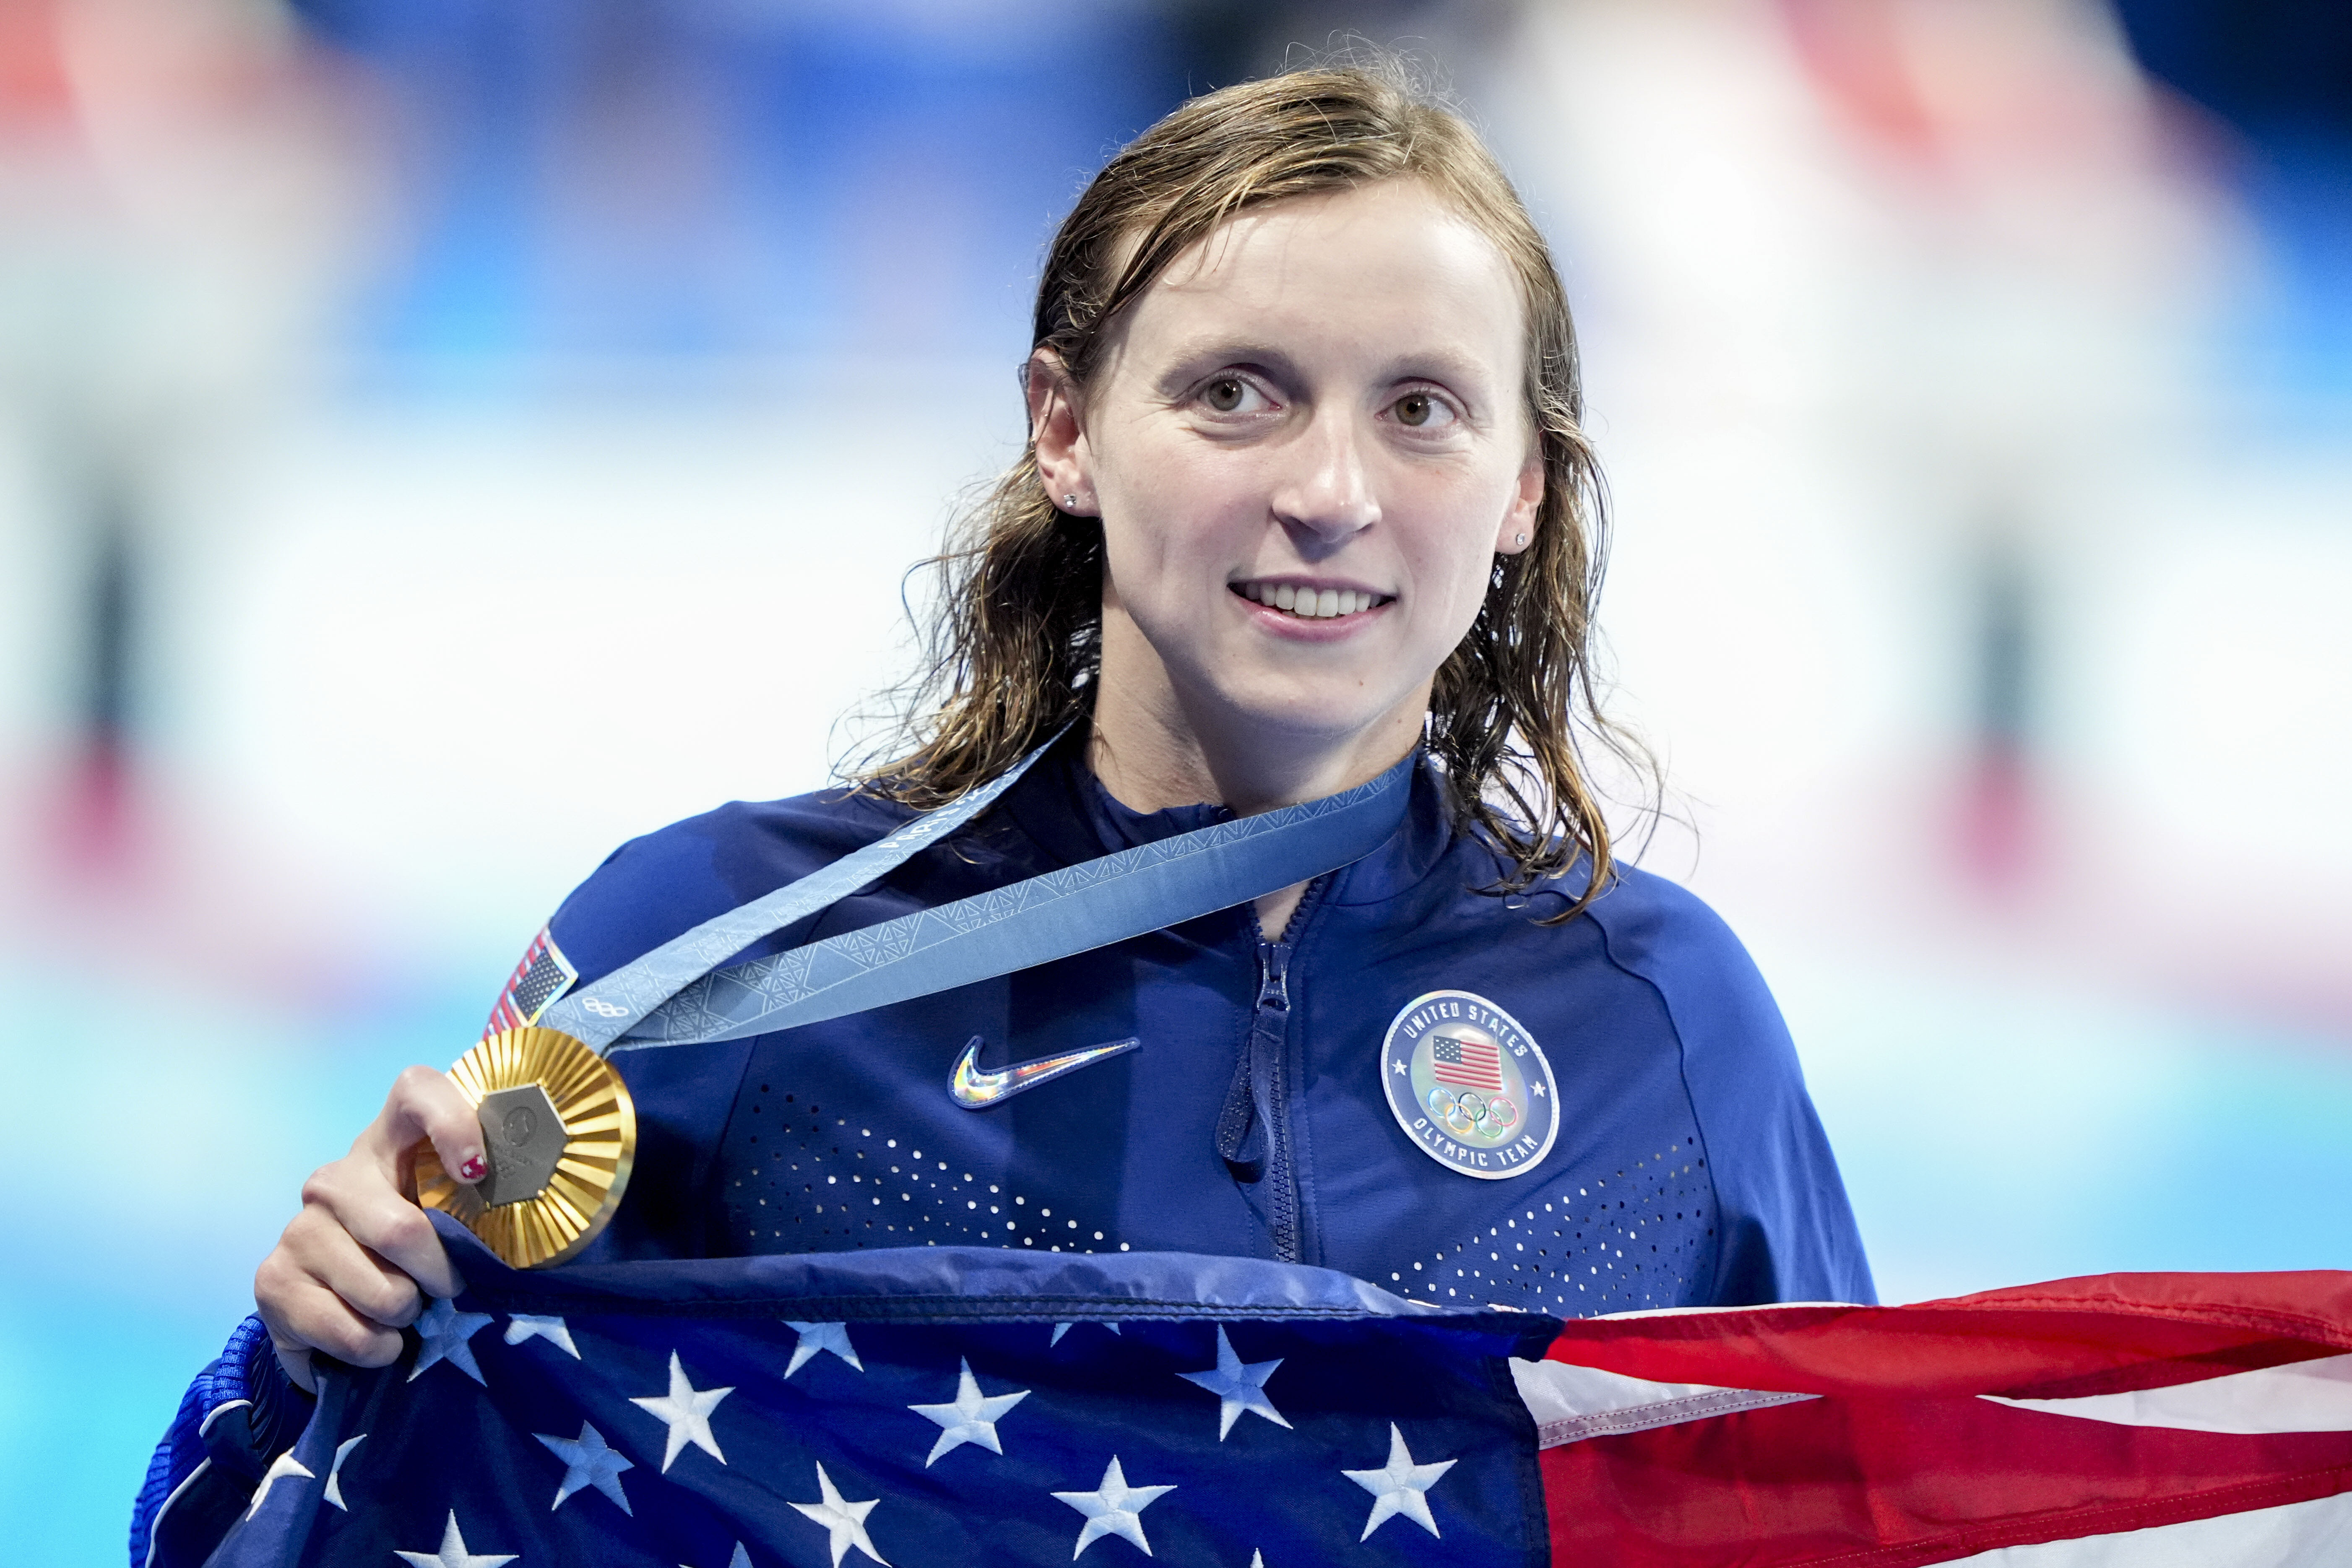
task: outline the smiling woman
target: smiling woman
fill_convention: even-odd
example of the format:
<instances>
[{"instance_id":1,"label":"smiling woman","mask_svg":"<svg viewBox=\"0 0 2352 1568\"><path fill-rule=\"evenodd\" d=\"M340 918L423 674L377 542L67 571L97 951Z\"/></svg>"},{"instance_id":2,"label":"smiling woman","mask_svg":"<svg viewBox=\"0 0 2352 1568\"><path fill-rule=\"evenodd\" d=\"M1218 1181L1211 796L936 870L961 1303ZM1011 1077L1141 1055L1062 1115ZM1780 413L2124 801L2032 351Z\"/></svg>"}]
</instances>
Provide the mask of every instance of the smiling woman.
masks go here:
<instances>
[{"instance_id":1,"label":"smiling woman","mask_svg":"<svg viewBox=\"0 0 2352 1568\"><path fill-rule=\"evenodd\" d=\"M1026 377L1034 439L950 554L930 670L912 704L911 747L865 781L914 805L953 799L1083 712L1093 721L1095 766L1123 801L1158 805L1212 799L1245 810L1321 793L1377 772L1421 740L1449 775L1455 809L1509 855L1496 890L1514 893L1581 865L1586 897L1610 884L1610 831L1579 752L1579 735L1643 772L1643 759L1591 700L1588 650L1605 547L1597 472L1585 436L1573 321L1549 249L1501 170L1468 126L1383 61L1372 69L1302 70L1197 99L1136 140L1089 185L1048 252ZM1288 613L1232 614L1231 596Z\"/></svg>"},{"instance_id":2,"label":"smiling woman","mask_svg":"<svg viewBox=\"0 0 2352 1568\"><path fill-rule=\"evenodd\" d=\"M1095 709L1097 771L1120 797L1160 806L1214 797L1243 810L1329 794L1377 773L1418 741L1435 670L1469 631L1502 558L1520 552L1545 494L1543 469L1519 391L1520 310L1507 269L1495 247L1416 181L1393 181L1245 213L1181 257L1112 330L1091 388L1080 392L1050 350L1041 350L1030 383L1039 475L1103 519L1102 686Z\"/></svg>"},{"instance_id":3,"label":"smiling woman","mask_svg":"<svg viewBox=\"0 0 2352 1568\"><path fill-rule=\"evenodd\" d=\"M1686 892L1615 861L1577 738L1614 745L1585 680L1601 528L1568 310L1547 249L1500 171L1464 122L1381 68L1300 70L1192 101L1123 151L1083 195L1048 255L1024 381L1033 439L939 564L947 583L903 742L850 789L724 808L623 846L536 935L491 1016L499 1044L564 1030L614 1058L636 1114L634 1173L608 1228L578 1238L582 1262L953 1244L1253 1257L1338 1268L1425 1303L1572 1314L1790 1299L1869 1300L1872 1288L1843 1190L1773 1002L1737 941ZM157 1461L133 1539L197 1562L302 1416L313 1351L378 1367L403 1354L402 1329L463 1284L414 1199L420 1159L438 1185L507 1192L474 1106L442 1072L412 1068L348 1157L320 1170L256 1282L259 1314L198 1384ZM877 973L913 952L930 977L796 1014L824 962ZM1050 940L1003 936L1047 905L1069 931ZM1002 942L994 960L971 964L936 930ZM1231 870L1188 882L1215 844Z\"/></svg>"}]
</instances>

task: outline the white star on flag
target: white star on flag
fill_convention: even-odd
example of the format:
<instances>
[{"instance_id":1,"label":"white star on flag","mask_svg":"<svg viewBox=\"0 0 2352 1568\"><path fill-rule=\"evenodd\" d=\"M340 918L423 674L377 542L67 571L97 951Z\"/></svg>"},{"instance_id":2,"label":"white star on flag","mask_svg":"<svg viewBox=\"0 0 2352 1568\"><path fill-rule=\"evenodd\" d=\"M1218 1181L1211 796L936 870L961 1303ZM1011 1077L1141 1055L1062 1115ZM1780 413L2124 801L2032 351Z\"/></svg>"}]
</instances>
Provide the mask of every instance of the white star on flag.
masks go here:
<instances>
[{"instance_id":1,"label":"white star on flag","mask_svg":"<svg viewBox=\"0 0 2352 1568\"><path fill-rule=\"evenodd\" d=\"M662 1470L665 1474L689 1440L725 1465L726 1461L711 1430L709 1415L733 1390L732 1386L696 1391L684 1373L677 1353L673 1351L669 1363L669 1393L665 1396L635 1397L630 1401L668 1425L667 1440Z\"/></svg>"},{"instance_id":2,"label":"white star on flag","mask_svg":"<svg viewBox=\"0 0 2352 1568\"><path fill-rule=\"evenodd\" d=\"M1252 1412L1286 1429L1292 1426L1272 1405L1263 1390L1264 1384L1282 1363L1282 1358L1254 1363L1243 1363L1232 1348L1224 1327L1216 1327L1217 1366L1213 1370L1177 1375L1218 1396L1221 1402L1219 1436L1222 1443L1241 1414Z\"/></svg>"},{"instance_id":3,"label":"white star on flag","mask_svg":"<svg viewBox=\"0 0 2352 1568\"><path fill-rule=\"evenodd\" d=\"M274 1461L260 1479L246 1516L249 1520L258 1512L276 1480L290 1477L311 1479L315 1474L295 1460L291 1447Z\"/></svg>"},{"instance_id":4,"label":"white star on flag","mask_svg":"<svg viewBox=\"0 0 2352 1568\"><path fill-rule=\"evenodd\" d=\"M414 1568L495 1568L516 1560L515 1554L470 1554L454 1513L452 1510L448 1515L444 1535L438 1552L434 1553L396 1550L394 1554Z\"/></svg>"},{"instance_id":5,"label":"white star on flag","mask_svg":"<svg viewBox=\"0 0 2352 1568\"><path fill-rule=\"evenodd\" d=\"M1070 1329L1076 1325L1071 1322L1054 1323L1049 1342L1049 1348L1056 1346ZM1113 1321L1103 1321L1095 1324L1116 1335L1120 1333L1119 1323Z\"/></svg>"},{"instance_id":6,"label":"white star on flag","mask_svg":"<svg viewBox=\"0 0 2352 1568\"><path fill-rule=\"evenodd\" d=\"M543 1338L576 1359L583 1359L570 1334L564 1319L560 1316L539 1316L513 1314L504 1335L504 1342L509 1345L517 1345L532 1337Z\"/></svg>"},{"instance_id":7,"label":"white star on flag","mask_svg":"<svg viewBox=\"0 0 2352 1568\"><path fill-rule=\"evenodd\" d=\"M1129 1487L1125 1480L1119 1458L1113 1456L1097 1489L1092 1492L1055 1492L1051 1495L1080 1512L1086 1519L1073 1552L1074 1560L1094 1541L1108 1534L1127 1539L1149 1555L1152 1553L1140 1522L1139 1512L1160 1496L1178 1489L1172 1485Z\"/></svg>"},{"instance_id":8,"label":"white star on flag","mask_svg":"<svg viewBox=\"0 0 2352 1568\"><path fill-rule=\"evenodd\" d=\"M584 1422L576 1440L540 1433L532 1435L567 1465L567 1469L551 1508L551 1511L582 1489L592 1486L633 1517L633 1510L624 1492L619 1479L620 1472L635 1467L633 1462L613 1448L593 1426Z\"/></svg>"},{"instance_id":9,"label":"white star on flag","mask_svg":"<svg viewBox=\"0 0 2352 1568\"><path fill-rule=\"evenodd\" d=\"M1342 1474L1373 1494L1374 1501L1360 1542L1390 1518L1401 1515L1414 1521L1434 1536L1441 1534L1429 1510L1424 1493L1458 1461L1451 1459L1429 1464L1415 1464L1399 1428L1392 1421L1391 1427L1391 1443L1387 1465L1381 1469L1342 1470Z\"/></svg>"},{"instance_id":10,"label":"white star on flag","mask_svg":"<svg viewBox=\"0 0 2352 1568\"><path fill-rule=\"evenodd\" d=\"M961 1362L957 1398L950 1404L912 1405L908 1408L939 1425L942 1429L926 1461L927 1468L942 1457L965 1443L977 1444L998 1455L1003 1454L994 1424L1029 1394L1028 1389L993 1396L982 1396L966 1359Z\"/></svg>"},{"instance_id":11,"label":"white star on flag","mask_svg":"<svg viewBox=\"0 0 2352 1568\"><path fill-rule=\"evenodd\" d=\"M341 1510L348 1512L348 1508L342 1497L340 1486L340 1472L351 1452L366 1437L367 1434L362 1433L343 1441L337 1447L322 1494L322 1500Z\"/></svg>"},{"instance_id":12,"label":"white star on flag","mask_svg":"<svg viewBox=\"0 0 2352 1568\"><path fill-rule=\"evenodd\" d=\"M413 1381L437 1363L446 1360L478 1384L487 1384L467 1341L493 1321L492 1314L458 1312L450 1299L435 1299L415 1325L421 1341L421 1351L407 1381Z\"/></svg>"},{"instance_id":13,"label":"white star on flag","mask_svg":"<svg viewBox=\"0 0 2352 1568\"><path fill-rule=\"evenodd\" d=\"M845 1323L813 1323L786 1321L786 1325L798 1332L799 1338L784 1375L789 1379L820 1352L831 1352L856 1370L865 1371L847 1335Z\"/></svg>"},{"instance_id":14,"label":"white star on flag","mask_svg":"<svg viewBox=\"0 0 2352 1568\"><path fill-rule=\"evenodd\" d=\"M814 1503L790 1503L794 1510L827 1529L833 1568L839 1568L846 1551L854 1545L877 1563L889 1567L872 1544L864 1521L877 1505L880 1499L854 1503L843 1499L820 1462L815 1466L822 1500Z\"/></svg>"}]
</instances>

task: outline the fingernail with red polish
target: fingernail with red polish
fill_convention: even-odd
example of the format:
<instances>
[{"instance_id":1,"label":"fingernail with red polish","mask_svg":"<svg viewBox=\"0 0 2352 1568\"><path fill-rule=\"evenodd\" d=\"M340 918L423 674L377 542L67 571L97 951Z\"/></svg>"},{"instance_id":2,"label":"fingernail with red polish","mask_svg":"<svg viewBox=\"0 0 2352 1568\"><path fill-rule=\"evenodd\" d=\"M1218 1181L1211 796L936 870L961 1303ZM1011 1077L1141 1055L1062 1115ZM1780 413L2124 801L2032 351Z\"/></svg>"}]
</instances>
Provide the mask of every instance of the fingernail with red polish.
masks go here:
<instances>
[{"instance_id":1,"label":"fingernail with red polish","mask_svg":"<svg viewBox=\"0 0 2352 1568\"><path fill-rule=\"evenodd\" d=\"M461 1168L459 1173L462 1180L468 1184L477 1184L488 1173L488 1166L483 1158L478 1155L467 1160Z\"/></svg>"}]
</instances>

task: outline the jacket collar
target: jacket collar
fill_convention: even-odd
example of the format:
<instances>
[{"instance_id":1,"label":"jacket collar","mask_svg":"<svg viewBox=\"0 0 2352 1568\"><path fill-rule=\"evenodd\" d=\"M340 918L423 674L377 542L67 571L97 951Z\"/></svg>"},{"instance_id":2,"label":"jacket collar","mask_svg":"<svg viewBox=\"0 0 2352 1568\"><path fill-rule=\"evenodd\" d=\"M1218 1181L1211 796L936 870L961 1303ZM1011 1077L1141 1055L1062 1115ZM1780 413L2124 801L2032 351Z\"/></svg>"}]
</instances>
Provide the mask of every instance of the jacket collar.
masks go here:
<instances>
[{"instance_id":1,"label":"jacket collar","mask_svg":"<svg viewBox=\"0 0 2352 1568\"><path fill-rule=\"evenodd\" d=\"M1234 814L1223 805L1204 803L1139 813L1112 797L1086 762L1086 731L1075 727L1004 798L1000 806L1046 855L1067 866L1231 819ZM1339 871L1321 895L1323 901L1351 906L1378 902L1417 884L1437 866L1454 842L1444 780L1424 754L1415 760L1409 803L1396 830L1374 851Z\"/></svg>"}]
</instances>

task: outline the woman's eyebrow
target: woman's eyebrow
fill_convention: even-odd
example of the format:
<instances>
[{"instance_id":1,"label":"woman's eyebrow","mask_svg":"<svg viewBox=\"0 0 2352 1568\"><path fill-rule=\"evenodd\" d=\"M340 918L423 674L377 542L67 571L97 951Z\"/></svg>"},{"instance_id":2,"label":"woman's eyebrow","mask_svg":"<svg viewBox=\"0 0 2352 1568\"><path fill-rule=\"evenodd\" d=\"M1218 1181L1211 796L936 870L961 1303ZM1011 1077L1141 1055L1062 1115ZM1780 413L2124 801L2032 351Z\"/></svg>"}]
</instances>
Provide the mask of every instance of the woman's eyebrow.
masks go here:
<instances>
[{"instance_id":1,"label":"woman's eyebrow","mask_svg":"<svg viewBox=\"0 0 2352 1568\"><path fill-rule=\"evenodd\" d=\"M1290 382L1297 379L1297 366L1292 356L1256 339L1203 337L1174 345L1169 350L1164 371L1158 380L1159 390L1171 395L1184 390L1187 384L1210 370L1227 366L1246 367L1265 373L1279 381Z\"/></svg>"},{"instance_id":2,"label":"woman's eyebrow","mask_svg":"<svg viewBox=\"0 0 2352 1568\"><path fill-rule=\"evenodd\" d=\"M1482 357L1449 347L1437 346L1400 353L1389 361L1384 377L1386 381L1420 380L1433 381L1458 390L1485 390L1492 378L1492 369Z\"/></svg>"},{"instance_id":3,"label":"woman's eyebrow","mask_svg":"<svg viewBox=\"0 0 2352 1568\"><path fill-rule=\"evenodd\" d=\"M1283 382L1295 384L1304 374L1293 355L1259 339L1205 336L1170 347L1156 388L1169 396L1184 391L1189 383L1213 369L1229 366L1255 369ZM1417 380L1432 381L1461 393L1490 393L1491 369L1480 355L1445 345L1430 345L1400 352L1387 359L1375 378L1381 384Z\"/></svg>"}]
</instances>

